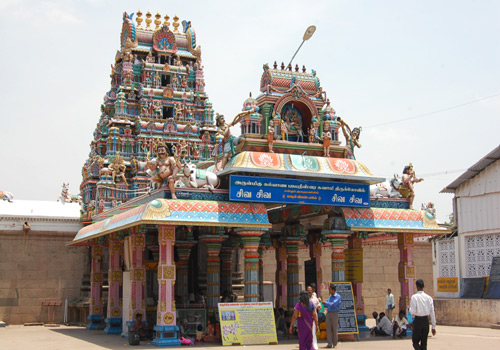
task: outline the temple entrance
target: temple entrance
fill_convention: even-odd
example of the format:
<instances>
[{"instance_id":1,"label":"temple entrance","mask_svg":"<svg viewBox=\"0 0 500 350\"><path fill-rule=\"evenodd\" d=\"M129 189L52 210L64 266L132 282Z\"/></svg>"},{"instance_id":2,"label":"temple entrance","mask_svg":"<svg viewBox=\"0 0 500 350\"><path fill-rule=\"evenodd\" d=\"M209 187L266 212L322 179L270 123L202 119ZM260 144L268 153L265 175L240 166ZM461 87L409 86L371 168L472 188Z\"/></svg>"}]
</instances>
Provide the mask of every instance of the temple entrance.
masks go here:
<instances>
[{"instance_id":1,"label":"temple entrance","mask_svg":"<svg viewBox=\"0 0 500 350\"><path fill-rule=\"evenodd\" d=\"M305 284L305 288L313 283L317 284L316 283L317 279L316 268L316 259L311 259L307 261L304 261Z\"/></svg>"}]
</instances>

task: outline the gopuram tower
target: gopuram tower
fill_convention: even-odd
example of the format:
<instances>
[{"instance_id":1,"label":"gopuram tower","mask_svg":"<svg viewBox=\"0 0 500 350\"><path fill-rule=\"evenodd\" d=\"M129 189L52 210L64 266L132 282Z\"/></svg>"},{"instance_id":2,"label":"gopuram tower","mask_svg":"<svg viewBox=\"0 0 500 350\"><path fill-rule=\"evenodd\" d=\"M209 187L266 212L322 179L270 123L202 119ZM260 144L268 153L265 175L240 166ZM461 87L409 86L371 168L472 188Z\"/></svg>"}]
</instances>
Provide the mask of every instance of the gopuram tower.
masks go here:
<instances>
[{"instance_id":1,"label":"gopuram tower","mask_svg":"<svg viewBox=\"0 0 500 350\"><path fill-rule=\"evenodd\" d=\"M100 116L90 144L90 154L82 169L82 182L80 187L84 209L84 220L99 212L116 206L149 190L151 177L147 167L148 160L157 154L159 148L183 162L190 161L196 163L209 158L214 144L216 130L213 110L206 93L200 46L196 43L196 35L190 21L181 21L176 15L171 20L167 14L162 18L160 14L143 13L139 10L135 17L124 12L120 41L120 47L116 54L110 75L111 81L110 88L105 94Z\"/></svg>"}]
</instances>

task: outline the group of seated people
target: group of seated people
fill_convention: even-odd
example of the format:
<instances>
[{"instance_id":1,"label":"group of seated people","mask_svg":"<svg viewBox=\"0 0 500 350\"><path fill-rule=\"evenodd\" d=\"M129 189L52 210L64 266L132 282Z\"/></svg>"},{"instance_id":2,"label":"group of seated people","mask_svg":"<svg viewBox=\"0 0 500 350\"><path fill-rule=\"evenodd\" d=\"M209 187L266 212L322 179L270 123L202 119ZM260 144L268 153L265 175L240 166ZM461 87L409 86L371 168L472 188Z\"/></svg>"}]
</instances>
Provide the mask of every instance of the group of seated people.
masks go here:
<instances>
[{"instance_id":1,"label":"group of seated people","mask_svg":"<svg viewBox=\"0 0 500 350\"><path fill-rule=\"evenodd\" d=\"M179 337L181 344L186 345L192 345L196 342L220 342L221 340L220 324L219 324L214 316L211 316L208 321L205 333L203 331L203 327L199 324L196 328L195 335L194 337L191 335L192 331L187 319L182 320L179 326Z\"/></svg>"},{"instance_id":2,"label":"group of seated people","mask_svg":"<svg viewBox=\"0 0 500 350\"><path fill-rule=\"evenodd\" d=\"M393 336L393 338L400 337L398 338L406 337L407 329L411 327L411 324L409 324L405 316L405 310L400 310L398 315L392 321L386 316L384 312L378 313L374 311L372 314L376 322L376 326L370 329L370 333L375 335L382 336Z\"/></svg>"}]
</instances>

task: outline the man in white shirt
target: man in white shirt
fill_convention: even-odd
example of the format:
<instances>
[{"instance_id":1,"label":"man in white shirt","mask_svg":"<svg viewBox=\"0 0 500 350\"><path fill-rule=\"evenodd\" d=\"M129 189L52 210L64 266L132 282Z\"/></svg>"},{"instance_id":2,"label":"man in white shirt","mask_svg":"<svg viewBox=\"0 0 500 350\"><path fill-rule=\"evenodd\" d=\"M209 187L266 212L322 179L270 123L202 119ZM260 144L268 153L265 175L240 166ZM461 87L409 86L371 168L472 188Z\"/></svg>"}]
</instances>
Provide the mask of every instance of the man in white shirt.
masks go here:
<instances>
[{"instance_id":1,"label":"man in white shirt","mask_svg":"<svg viewBox=\"0 0 500 350\"><path fill-rule=\"evenodd\" d=\"M378 324L374 330L374 331L376 335L384 336L388 336L392 335L393 329L392 323L391 322L385 314L386 313L382 312L379 315L379 320Z\"/></svg>"},{"instance_id":2,"label":"man in white shirt","mask_svg":"<svg viewBox=\"0 0 500 350\"><path fill-rule=\"evenodd\" d=\"M386 315L392 323L393 316L392 318L392 310L395 308L394 297L390 289L387 290L386 303L386 311L385 309Z\"/></svg>"},{"instance_id":3,"label":"man in white shirt","mask_svg":"<svg viewBox=\"0 0 500 350\"><path fill-rule=\"evenodd\" d=\"M432 334L435 335L436 319L434 310L433 299L423 291L424 287L424 283L422 279L416 280L417 293L412 296L410 304L410 311L414 318L413 325L413 334L412 339L414 350L427 350L427 341L429 330L429 317L432 324Z\"/></svg>"},{"instance_id":4,"label":"man in white shirt","mask_svg":"<svg viewBox=\"0 0 500 350\"><path fill-rule=\"evenodd\" d=\"M405 316L405 312L404 310L400 310L399 314L394 318L393 327L393 339L397 336L401 338L406 335L406 331L408 327L408 323L406 318Z\"/></svg>"}]
</instances>

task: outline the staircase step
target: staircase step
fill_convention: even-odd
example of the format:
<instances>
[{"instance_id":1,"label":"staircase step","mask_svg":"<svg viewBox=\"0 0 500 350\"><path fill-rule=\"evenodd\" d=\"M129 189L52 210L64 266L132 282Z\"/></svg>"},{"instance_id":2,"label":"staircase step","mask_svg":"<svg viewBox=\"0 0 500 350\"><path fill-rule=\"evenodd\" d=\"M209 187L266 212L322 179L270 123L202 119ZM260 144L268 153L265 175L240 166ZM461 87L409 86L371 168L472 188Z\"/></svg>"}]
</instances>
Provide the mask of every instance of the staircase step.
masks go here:
<instances>
[{"instance_id":1,"label":"staircase step","mask_svg":"<svg viewBox=\"0 0 500 350\"><path fill-rule=\"evenodd\" d=\"M499 329L500 331L500 323L496 323L498 324L492 324L491 327L493 329Z\"/></svg>"}]
</instances>

